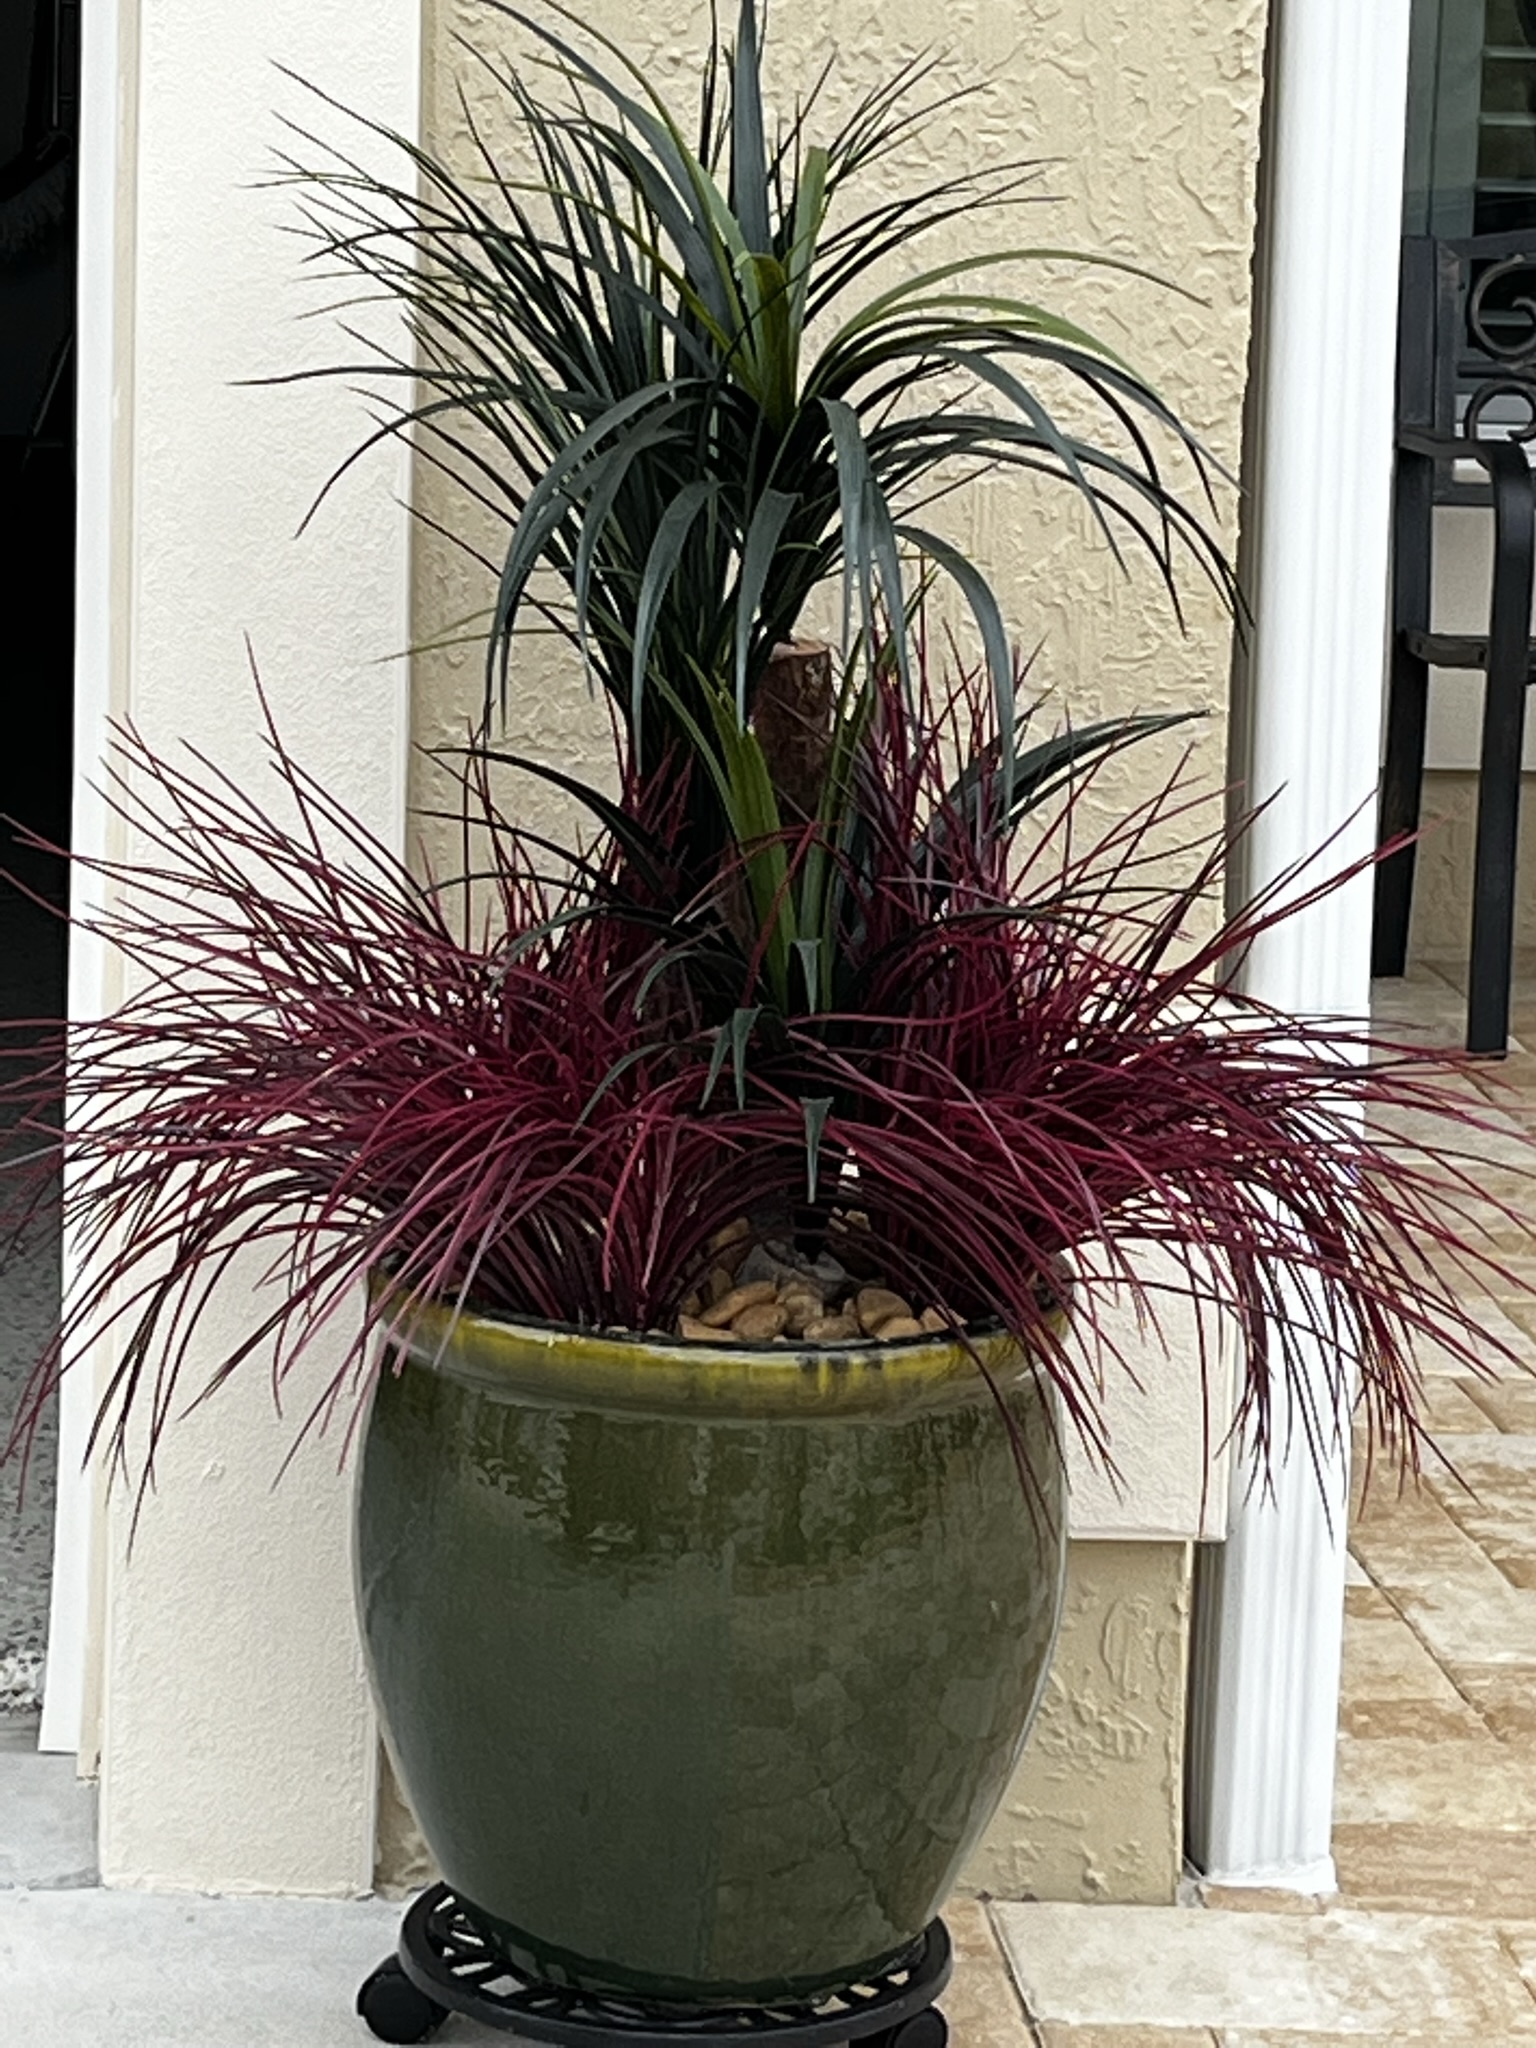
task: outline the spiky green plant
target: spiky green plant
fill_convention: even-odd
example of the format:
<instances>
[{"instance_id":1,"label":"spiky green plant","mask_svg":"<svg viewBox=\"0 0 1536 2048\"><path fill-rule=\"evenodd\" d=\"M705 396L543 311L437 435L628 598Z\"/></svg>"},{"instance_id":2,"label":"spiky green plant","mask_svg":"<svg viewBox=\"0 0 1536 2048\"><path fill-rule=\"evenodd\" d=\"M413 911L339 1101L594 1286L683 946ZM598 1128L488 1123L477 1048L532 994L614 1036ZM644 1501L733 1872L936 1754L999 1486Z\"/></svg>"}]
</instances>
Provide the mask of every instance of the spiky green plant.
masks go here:
<instances>
[{"instance_id":1,"label":"spiky green plant","mask_svg":"<svg viewBox=\"0 0 1536 2048\"><path fill-rule=\"evenodd\" d=\"M898 663L906 663L910 560L917 553L957 583L980 629L1007 760L1015 726L1014 667L997 599L976 564L922 521L922 507L964 475L988 468L1045 471L1082 493L1113 547L1120 531L1144 542L1170 590L1182 550L1230 596L1230 571L1200 514L1165 482L1154 440L1192 459L1196 497L1209 498L1205 458L1166 404L1111 348L1008 282L1044 260L1131 268L1104 257L1023 245L924 266L881 289L880 266L962 218L1015 203L1032 173L1022 162L974 169L859 206L853 188L949 103L921 94L933 62L916 60L864 96L824 142L812 138L826 70L770 137L754 0L742 0L732 49L713 25L697 110L685 124L633 59L556 0L542 0L541 19L504 0L483 1L531 37L535 55L521 67L475 52L506 97L532 172L514 173L463 104L482 169L473 180L396 135L412 177L394 185L339 157L289 166L304 183L316 252L409 308L417 357L347 366L404 380L409 394L382 419L379 434L405 434L511 525L490 632L487 701L508 689L507 647L540 569L564 583L569 625L618 711L642 768L680 741L715 764L694 782L700 873L746 814L758 835L777 826L749 732L755 689L774 646L792 634L816 586L842 573L845 629L872 641L881 611ZM1103 433L1097 440L1059 422L1044 394L1054 378L1090 401Z\"/></svg>"}]
</instances>

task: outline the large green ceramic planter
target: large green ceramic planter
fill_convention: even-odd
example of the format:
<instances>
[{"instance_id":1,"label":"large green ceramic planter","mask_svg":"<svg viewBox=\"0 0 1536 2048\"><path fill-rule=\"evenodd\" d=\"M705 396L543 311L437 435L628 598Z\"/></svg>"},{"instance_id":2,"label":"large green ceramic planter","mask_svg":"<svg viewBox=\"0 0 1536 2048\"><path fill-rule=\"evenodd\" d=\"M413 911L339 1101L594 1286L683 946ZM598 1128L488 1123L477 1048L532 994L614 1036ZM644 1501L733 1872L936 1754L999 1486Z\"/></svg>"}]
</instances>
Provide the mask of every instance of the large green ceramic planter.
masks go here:
<instances>
[{"instance_id":1,"label":"large green ceramic planter","mask_svg":"<svg viewBox=\"0 0 1536 2048\"><path fill-rule=\"evenodd\" d=\"M962 1346L930 1340L806 1353L601 1337L431 1311L413 1329L400 1371L380 1374L360 1465L357 1546L359 1607L378 1702L403 1784L448 1882L497 1933L515 1962L542 1978L690 2001L756 2000L853 1982L909 1945L937 1909L1005 1788L1041 1688L1058 1619L1064 1566L1064 1495L1049 1400L1031 1364L1003 1338L979 1346L1015 1420L1035 1483L1024 1489L992 1388Z\"/></svg>"}]
</instances>

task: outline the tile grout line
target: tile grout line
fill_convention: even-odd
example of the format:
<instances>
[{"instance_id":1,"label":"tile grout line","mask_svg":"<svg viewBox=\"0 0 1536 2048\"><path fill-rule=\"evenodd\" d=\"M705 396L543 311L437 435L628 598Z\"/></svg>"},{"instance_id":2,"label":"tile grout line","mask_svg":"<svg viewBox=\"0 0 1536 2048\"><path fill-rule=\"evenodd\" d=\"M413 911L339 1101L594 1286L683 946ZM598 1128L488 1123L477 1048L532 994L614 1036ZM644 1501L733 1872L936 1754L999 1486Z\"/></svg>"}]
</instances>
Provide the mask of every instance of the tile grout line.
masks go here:
<instances>
[{"instance_id":1,"label":"tile grout line","mask_svg":"<svg viewBox=\"0 0 1536 2048\"><path fill-rule=\"evenodd\" d=\"M1399 1603L1393 1592L1372 1574L1368 1565L1352 1549L1349 1553L1374 1587L1382 1596L1459 1698L1474 1716L1491 1739L1502 1747L1507 1746L1504 1738L1494 1726L1478 1701L1465 1691L1452 1672L1443 1663L1429 1640ZM1466 1534L1442 1506L1442 1510L1461 1534Z\"/></svg>"},{"instance_id":2,"label":"tile grout line","mask_svg":"<svg viewBox=\"0 0 1536 2048\"><path fill-rule=\"evenodd\" d=\"M1502 1927L1494 1926L1495 1939L1500 1950L1508 1959L1515 1971L1516 1976L1532 2000L1533 2005L1536 2005L1536 1986L1526 1974L1510 1938Z\"/></svg>"},{"instance_id":3,"label":"tile grout line","mask_svg":"<svg viewBox=\"0 0 1536 2048\"><path fill-rule=\"evenodd\" d=\"M1435 1498L1447 1517L1466 1539L1474 1545L1500 1575L1511 1589L1518 1593L1534 1590L1512 1579L1504 1563L1490 1553L1486 1546L1460 1518L1452 1504L1435 1493ZM1479 1497L1470 1487L1466 1487L1466 1496L1475 1503L1481 1504ZM1511 1436L1524 1436L1525 1432L1500 1432ZM1452 1471L1451 1476L1464 1486L1458 1474Z\"/></svg>"},{"instance_id":4,"label":"tile grout line","mask_svg":"<svg viewBox=\"0 0 1536 2048\"><path fill-rule=\"evenodd\" d=\"M1509 1430L1478 1398L1478 1391L1490 1383L1474 1378L1464 1381L1456 1380L1455 1384L1460 1385L1468 1398L1493 1425L1496 1432L1502 1435L1516 1435L1526 1433Z\"/></svg>"},{"instance_id":5,"label":"tile grout line","mask_svg":"<svg viewBox=\"0 0 1536 2048\"><path fill-rule=\"evenodd\" d=\"M989 1895L979 1900L994 1949L1002 1964L1005 1975L1034 2048L1045 2048L1040 2027L1031 2011L1014 1967L1012 1956L993 1911L994 1901Z\"/></svg>"}]
</instances>

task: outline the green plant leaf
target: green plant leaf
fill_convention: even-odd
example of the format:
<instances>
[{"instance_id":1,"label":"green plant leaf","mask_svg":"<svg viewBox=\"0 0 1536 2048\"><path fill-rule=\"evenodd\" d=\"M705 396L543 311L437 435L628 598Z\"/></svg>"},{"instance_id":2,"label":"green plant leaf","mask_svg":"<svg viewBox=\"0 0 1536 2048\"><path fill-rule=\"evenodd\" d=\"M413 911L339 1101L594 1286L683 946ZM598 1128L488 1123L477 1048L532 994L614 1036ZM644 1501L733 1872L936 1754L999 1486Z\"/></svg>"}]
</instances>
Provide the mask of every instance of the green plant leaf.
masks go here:
<instances>
[{"instance_id":1,"label":"green plant leaf","mask_svg":"<svg viewBox=\"0 0 1536 2048\"><path fill-rule=\"evenodd\" d=\"M1124 564L1119 545L1104 513L1099 497L1084 471L1073 443L1059 431L1045 407L1004 364L981 350L939 345L932 350L935 360L950 363L992 387L1013 404L1028 419L1085 498L1117 562Z\"/></svg>"},{"instance_id":2,"label":"green plant leaf","mask_svg":"<svg viewBox=\"0 0 1536 2048\"><path fill-rule=\"evenodd\" d=\"M532 758L486 746L475 749L481 759L523 771L569 794L595 815L634 862L646 886L664 895L665 850L627 810L582 780Z\"/></svg>"},{"instance_id":3,"label":"green plant leaf","mask_svg":"<svg viewBox=\"0 0 1536 2048\"><path fill-rule=\"evenodd\" d=\"M867 675L862 679L851 662L843 673L834 717L832 746L821 796L816 830L806 847L801 879L802 927L821 941L819 962L824 988L816 1006L833 1006L846 870L859 866L854 843L864 823L851 796L852 767L874 711L874 699Z\"/></svg>"},{"instance_id":4,"label":"green plant leaf","mask_svg":"<svg viewBox=\"0 0 1536 2048\"><path fill-rule=\"evenodd\" d=\"M1014 672L1006 631L995 596L985 578L956 547L927 530L905 522L897 528L898 533L933 558L960 587L969 604L981 632L1002 742L1001 776L1005 787L1012 787L1017 723Z\"/></svg>"},{"instance_id":5,"label":"green plant leaf","mask_svg":"<svg viewBox=\"0 0 1536 2048\"><path fill-rule=\"evenodd\" d=\"M829 1114L833 1106L834 1097L802 1098L805 1139L807 1202L814 1204L817 1198L821 1146Z\"/></svg>"},{"instance_id":6,"label":"green plant leaf","mask_svg":"<svg viewBox=\"0 0 1536 2048\"><path fill-rule=\"evenodd\" d=\"M727 810L743 863L764 952L764 963L774 999L782 1011L788 1009L790 948L797 935L793 898L788 888L788 858L783 840L783 826L770 772L755 733L736 724L733 705L725 693L715 688L708 693L728 795Z\"/></svg>"},{"instance_id":7,"label":"green plant leaf","mask_svg":"<svg viewBox=\"0 0 1536 2048\"><path fill-rule=\"evenodd\" d=\"M732 75L732 139L729 201L749 252L765 255L772 247L768 202L768 170L761 91L760 57L754 0L741 0Z\"/></svg>"},{"instance_id":8,"label":"green plant leaf","mask_svg":"<svg viewBox=\"0 0 1536 2048\"><path fill-rule=\"evenodd\" d=\"M652 384L606 408L597 420L575 436L539 479L528 496L513 532L501 578L492 628L492 648L506 636L529 578L552 534L574 505L569 486L576 473L609 434L670 394L671 384Z\"/></svg>"},{"instance_id":9,"label":"green plant leaf","mask_svg":"<svg viewBox=\"0 0 1536 2048\"><path fill-rule=\"evenodd\" d=\"M737 271L745 286L748 318L746 356L753 366L752 391L776 437L783 436L794 414L796 397L796 337L792 331L790 290L782 267L774 257L748 254L738 260Z\"/></svg>"},{"instance_id":10,"label":"green plant leaf","mask_svg":"<svg viewBox=\"0 0 1536 2048\"><path fill-rule=\"evenodd\" d=\"M821 960L824 940L818 936L795 938L793 948L800 962L808 1006L813 1011L821 1009L823 1001L821 982Z\"/></svg>"},{"instance_id":11,"label":"green plant leaf","mask_svg":"<svg viewBox=\"0 0 1536 2048\"><path fill-rule=\"evenodd\" d=\"M551 11L578 27L615 58L641 89L650 106L642 105L619 88L611 78L545 24L503 0L485 0L495 10L515 20L559 55L568 68L605 98L646 143L686 212L670 229L698 286L708 294L729 283L730 261L722 263L713 246L714 239L735 224L728 207L647 76L622 47L557 0L545 0ZM659 195L653 168L620 130L610 130L610 139L655 203ZM733 326L728 297L716 309L723 326ZM739 254L739 240L729 255Z\"/></svg>"},{"instance_id":12,"label":"green plant leaf","mask_svg":"<svg viewBox=\"0 0 1536 2048\"><path fill-rule=\"evenodd\" d=\"M873 471L858 414L843 400L825 396L821 402L834 443L844 512L845 622L848 604L846 575L858 574L863 600L863 629L871 648L877 640L872 585L877 571L902 674L906 680L907 636L906 609L896 528L888 504Z\"/></svg>"},{"instance_id":13,"label":"green plant leaf","mask_svg":"<svg viewBox=\"0 0 1536 2048\"><path fill-rule=\"evenodd\" d=\"M645 683L656 621L693 524L701 512L718 497L720 486L714 479L701 478L684 485L667 507L658 525L644 568L638 595L631 675L631 728L638 748Z\"/></svg>"},{"instance_id":14,"label":"green plant leaf","mask_svg":"<svg viewBox=\"0 0 1536 2048\"><path fill-rule=\"evenodd\" d=\"M646 419L593 467L599 479L591 485L582 516L580 536L573 566L572 589L579 638L584 658L590 666L590 599L593 565L608 533L608 523L619 494L638 461L676 435L676 427L669 410L667 417Z\"/></svg>"},{"instance_id":15,"label":"green plant leaf","mask_svg":"<svg viewBox=\"0 0 1536 2048\"><path fill-rule=\"evenodd\" d=\"M735 602L734 686L738 721L744 727L747 720L747 668L752 632L785 525L799 502L797 495L770 489L765 491L754 509L745 540Z\"/></svg>"},{"instance_id":16,"label":"green plant leaf","mask_svg":"<svg viewBox=\"0 0 1536 2048\"><path fill-rule=\"evenodd\" d=\"M1125 259L1062 248L1026 247L983 252L925 270L869 300L842 332L846 333L883 320L891 310L906 307L912 300L926 297L935 287L954 277L975 275L978 271L1003 265L1044 261L1061 261L1125 274L1175 291L1199 304L1198 296ZM1079 329L1074 331L1108 359L1130 368L1112 351ZM1020 307L1033 314L1041 310L1018 300L998 299L990 303Z\"/></svg>"},{"instance_id":17,"label":"green plant leaf","mask_svg":"<svg viewBox=\"0 0 1536 2048\"><path fill-rule=\"evenodd\" d=\"M707 1108L727 1058L731 1056L738 1109L745 1109L747 1072L746 1055L753 1030L762 1011L762 1005L735 1008L730 1019L716 1031L700 1108Z\"/></svg>"},{"instance_id":18,"label":"green plant leaf","mask_svg":"<svg viewBox=\"0 0 1536 2048\"><path fill-rule=\"evenodd\" d=\"M1062 777L1094 757L1207 716L1203 710L1193 709L1159 714L1140 714L1105 720L1062 732L1016 756L1008 800L1008 816L1015 820L1059 789Z\"/></svg>"},{"instance_id":19,"label":"green plant leaf","mask_svg":"<svg viewBox=\"0 0 1536 2048\"><path fill-rule=\"evenodd\" d=\"M823 147L813 145L807 149L796 191L792 244L785 265L791 293L790 320L797 339L804 329L813 263L820 231L826 216L829 152Z\"/></svg>"},{"instance_id":20,"label":"green plant leaf","mask_svg":"<svg viewBox=\"0 0 1536 2048\"><path fill-rule=\"evenodd\" d=\"M1136 265L1064 248L1012 246L964 257L942 240L962 217L1016 202L1027 165L991 164L884 189L830 220L829 209L871 165L920 139L925 124L964 97L935 87L929 58L903 63L817 140L813 112L825 71L771 140L765 129L760 0L738 0L739 29L727 60L716 30L698 101L680 121L656 79L568 0L487 0L535 41L533 58L477 57L515 121L526 168L514 177L464 101L480 163L470 178L396 137L408 174L383 180L336 150L315 174L293 158L317 255L404 305L413 346L378 349L359 332L359 361L322 374L374 372L385 382L377 438L397 434L509 530L493 618L486 702L506 701L512 629L527 620L567 633L650 759L675 737L706 764L689 793L688 867L701 888L758 802L758 764L721 742L704 698L718 687L743 725L762 640L791 634L818 586L842 572L844 658L857 629L873 650L886 614L907 688L911 561L898 528L972 465L1055 475L1086 496L1112 545L1144 544L1177 609L1180 558L1191 559L1231 602L1232 576L1213 528L1158 469L1165 434L1211 504L1213 463L1156 393L1087 328L1016 289L1008 271L1061 263L1145 275ZM794 937L822 936L856 820L840 817L824 857L800 848L785 901ZM892 284L871 269L897 255L912 272ZM830 334L813 360L804 345L808 321ZM825 990L841 986L831 945L821 963ZM953 398L958 369L987 404ZM770 876L766 857L753 863L753 905ZM990 673L1002 681L990 623L983 617ZM794 967L775 942L770 981ZM965 600L984 615L973 564ZM1072 386L1059 402L1043 383L1048 375Z\"/></svg>"},{"instance_id":21,"label":"green plant leaf","mask_svg":"<svg viewBox=\"0 0 1536 2048\"><path fill-rule=\"evenodd\" d=\"M597 1106L623 1076L641 1061L664 1049L658 1045L645 1044L633 1048L613 1062L589 1097L575 1121L573 1128L579 1130L587 1123Z\"/></svg>"},{"instance_id":22,"label":"green plant leaf","mask_svg":"<svg viewBox=\"0 0 1536 2048\"><path fill-rule=\"evenodd\" d=\"M1002 825L1009 826L1058 793L1073 775L1102 756L1138 740L1206 717L1200 709L1158 714L1142 714L1104 720L1066 730L1016 754L1010 783L1003 784L1000 800ZM978 799L983 786L994 779L1002 784L1001 743L994 739L980 755L968 762L947 793L943 811L918 838L917 846L927 848L940 864L948 857L948 816L959 816L968 832L978 829Z\"/></svg>"}]
</instances>

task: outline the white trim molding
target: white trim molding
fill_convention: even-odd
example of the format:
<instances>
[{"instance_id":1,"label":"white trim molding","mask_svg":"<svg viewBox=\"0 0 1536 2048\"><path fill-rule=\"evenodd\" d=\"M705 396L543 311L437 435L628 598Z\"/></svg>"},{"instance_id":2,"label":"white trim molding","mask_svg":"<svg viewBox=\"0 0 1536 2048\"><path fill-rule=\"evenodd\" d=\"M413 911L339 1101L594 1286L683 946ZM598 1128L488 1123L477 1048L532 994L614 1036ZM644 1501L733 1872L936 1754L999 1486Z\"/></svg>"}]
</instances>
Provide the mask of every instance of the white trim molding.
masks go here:
<instances>
[{"instance_id":1,"label":"white trim molding","mask_svg":"<svg viewBox=\"0 0 1536 2048\"><path fill-rule=\"evenodd\" d=\"M1275 0L1272 23L1255 370L1248 455L1249 529L1244 541L1255 621L1233 726L1241 747L1235 770L1250 800L1270 800L1250 842L1245 887L1251 895L1316 855L1307 884L1365 854L1372 844L1387 586L1396 310L1410 0ZM1203 1555L1199 1569L1189 1768L1190 1852L1198 1868L1213 1880L1317 1892L1333 1889L1331 1833L1344 1578L1347 1428L1321 1488L1301 1446L1277 1474L1271 1497L1235 1485L1228 1543ZM1250 991L1297 1014L1363 1016L1369 1008L1370 877L1366 874L1262 939L1246 973ZM1313 1389L1326 1402L1331 1360L1317 1357Z\"/></svg>"},{"instance_id":2,"label":"white trim molding","mask_svg":"<svg viewBox=\"0 0 1536 2048\"><path fill-rule=\"evenodd\" d=\"M110 717L122 706L127 640L131 512L133 209L136 90L137 0L86 0L82 9L76 318L76 523L72 847L87 862L110 853L110 815L98 788ZM100 1475L84 1469L96 1390L86 1372L75 1372L61 1386L53 1569L40 1748L81 1755L83 1769L93 1767L96 1748L90 1646L100 1558ZM68 1014L77 1023L103 1014L112 1002L113 966L103 945L77 927L70 938ZM72 870L72 916L80 919L96 886L88 870L79 864ZM67 1300L79 1260L68 1242L64 1248L64 1291Z\"/></svg>"}]
</instances>

